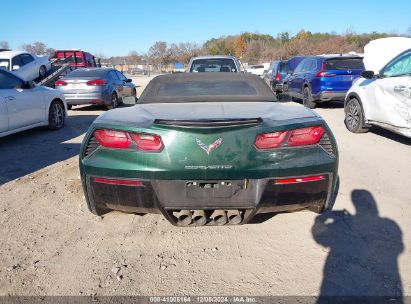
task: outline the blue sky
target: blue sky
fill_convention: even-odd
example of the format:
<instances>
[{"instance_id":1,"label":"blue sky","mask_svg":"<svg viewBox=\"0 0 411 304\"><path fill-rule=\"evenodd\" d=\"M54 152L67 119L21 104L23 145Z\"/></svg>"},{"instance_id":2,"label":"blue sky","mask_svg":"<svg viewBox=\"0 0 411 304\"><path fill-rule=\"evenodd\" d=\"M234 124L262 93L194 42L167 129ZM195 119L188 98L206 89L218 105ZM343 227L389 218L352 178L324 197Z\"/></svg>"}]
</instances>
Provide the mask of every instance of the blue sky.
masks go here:
<instances>
[{"instance_id":1,"label":"blue sky","mask_svg":"<svg viewBox=\"0 0 411 304\"><path fill-rule=\"evenodd\" d=\"M411 26L411 0L380 1L372 0L317 1L297 0L288 1L264 0L235 1L231 0L137 0L133 1L121 0L114 1L102 0L98 1L14 0L1 0L0 41L7 40L12 48L17 49L23 44L41 41L54 48L79 48L95 53L102 53L107 56L118 55L127 55L129 51L146 52L155 41L178 42L193 42L202 43L208 39L247 31L270 34L276 36L279 32L288 31L294 34L303 28L312 32L332 32L343 33L348 29L358 33L377 31L386 32L406 33Z\"/></svg>"}]
</instances>

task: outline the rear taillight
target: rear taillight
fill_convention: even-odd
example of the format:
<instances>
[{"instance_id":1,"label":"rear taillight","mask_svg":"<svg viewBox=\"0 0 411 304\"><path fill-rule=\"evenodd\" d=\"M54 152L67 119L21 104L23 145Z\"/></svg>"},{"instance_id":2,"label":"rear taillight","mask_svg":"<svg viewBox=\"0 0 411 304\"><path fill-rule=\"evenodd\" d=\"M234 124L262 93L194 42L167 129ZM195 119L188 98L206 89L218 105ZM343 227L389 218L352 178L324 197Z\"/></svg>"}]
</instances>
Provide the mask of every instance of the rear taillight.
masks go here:
<instances>
[{"instance_id":1,"label":"rear taillight","mask_svg":"<svg viewBox=\"0 0 411 304\"><path fill-rule=\"evenodd\" d=\"M281 77L280 73L277 72L275 76L275 80L278 81L280 81Z\"/></svg>"},{"instance_id":2,"label":"rear taillight","mask_svg":"<svg viewBox=\"0 0 411 304\"><path fill-rule=\"evenodd\" d=\"M91 80L86 83L87 85L92 86L102 86L106 84L106 81L102 79L97 79L95 80Z\"/></svg>"},{"instance_id":3,"label":"rear taillight","mask_svg":"<svg viewBox=\"0 0 411 304\"><path fill-rule=\"evenodd\" d=\"M99 129L94 132L94 135L97 139L100 145L104 147L110 148L114 148L125 149L129 147L131 142L127 133L122 131L107 130L103 129Z\"/></svg>"},{"instance_id":4,"label":"rear taillight","mask_svg":"<svg viewBox=\"0 0 411 304\"><path fill-rule=\"evenodd\" d=\"M256 137L255 141L255 145L257 149L270 149L279 147L284 140L287 134L287 131L279 131L281 132L277 132L260 134Z\"/></svg>"},{"instance_id":5,"label":"rear taillight","mask_svg":"<svg viewBox=\"0 0 411 304\"><path fill-rule=\"evenodd\" d=\"M274 184L287 184L300 183L318 181L325 180L325 176L321 175L317 175L313 176L309 176L292 178L288 178L275 180Z\"/></svg>"},{"instance_id":6,"label":"rear taillight","mask_svg":"<svg viewBox=\"0 0 411 304\"><path fill-rule=\"evenodd\" d=\"M161 151L163 147L163 144L160 136L151 134L140 134L130 133L130 136L136 145L140 150L147 151Z\"/></svg>"},{"instance_id":7,"label":"rear taillight","mask_svg":"<svg viewBox=\"0 0 411 304\"><path fill-rule=\"evenodd\" d=\"M109 130L103 129L99 129L94 131L94 135L97 140L101 146L109 148L116 148L121 149L134 148L130 145L133 141L137 148L138 149L143 151L160 152L163 148L163 144L162 140L160 136L154 134L136 133L130 133L122 131Z\"/></svg>"},{"instance_id":8,"label":"rear taillight","mask_svg":"<svg viewBox=\"0 0 411 304\"><path fill-rule=\"evenodd\" d=\"M300 129L292 130L289 137L287 142L289 146L297 146L312 145L317 143L320 139L324 132L323 128L319 126L314 126L316 127L309 127Z\"/></svg>"},{"instance_id":9,"label":"rear taillight","mask_svg":"<svg viewBox=\"0 0 411 304\"><path fill-rule=\"evenodd\" d=\"M300 146L313 145L318 143L324 133L324 129L320 126L314 126L310 127L297 129L286 131L281 131L270 133L266 133L260 134L256 137L255 142L255 147L258 149L271 149L280 147L284 142L284 146L293 146L291 147Z\"/></svg>"},{"instance_id":10,"label":"rear taillight","mask_svg":"<svg viewBox=\"0 0 411 304\"><path fill-rule=\"evenodd\" d=\"M322 67L322 69L316 73L316 77L332 77L336 76L336 74L328 73L325 71L325 65L323 62Z\"/></svg>"},{"instance_id":11,"label":"rear taillight","mask_svg":"<svg viewBox=\"0 0 411 304\"><path fill-rule=\"evenodd\" d=\"M65 86L68 84L64 81L62 80L58 80L55 82L55 86Z\"/></svg>"}]
</instances>

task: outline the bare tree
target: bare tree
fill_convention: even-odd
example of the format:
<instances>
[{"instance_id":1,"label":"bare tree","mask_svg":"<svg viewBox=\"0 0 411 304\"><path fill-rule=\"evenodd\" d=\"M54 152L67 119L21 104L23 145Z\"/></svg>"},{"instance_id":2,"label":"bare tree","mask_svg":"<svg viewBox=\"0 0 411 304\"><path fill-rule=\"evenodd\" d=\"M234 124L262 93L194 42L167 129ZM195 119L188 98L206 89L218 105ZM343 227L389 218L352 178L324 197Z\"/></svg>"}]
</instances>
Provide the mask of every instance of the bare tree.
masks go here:
<instances>
[{"instance_id":1,"label":"bare tree","mask_svg":"<svg viewBox=\"0 0 411 304\"><path fill-rule=\"evenodd\" d=\"M10 49L9 43L6 41L1 41L0 44L0 48L3 49Z\"/></svg>"},{"instance_id":2,"label":"bare tree","mask_svg":"<svg viewBox=\"0 0 411 304\"><path fill-rule=\"evenodd\" d=\"M46 44L45 44L42 42L35 42L32 44L25 44L21 46L21 49L27 52L32 53L38 55L44 55L49 54L50 50L52 53L54 50L50 48L47 48Z\"/></svg>"},{"instance_id":3,"label":"bare tree","mask_svg":"<svg viewBox=\"0 0 411 304\"><path fill-rule=\"evenodd\" d=\"M160 65L166 64L165 59L165 57L167 49L167 43L163 41L157 41L154 45L150 47L149 52L150 61L155 64Z\"/></svg>"},{"instance_id":4,"label":"bare tree","mask_svg":"<svg viewBox=\"0 0 411 304\"><path fill-rule=\"evenodd\" d=\"M135 65L141 60L141 56L135 51L130 51L127 57L127 61L131 64Z\"/></svg>"}]
</instances>

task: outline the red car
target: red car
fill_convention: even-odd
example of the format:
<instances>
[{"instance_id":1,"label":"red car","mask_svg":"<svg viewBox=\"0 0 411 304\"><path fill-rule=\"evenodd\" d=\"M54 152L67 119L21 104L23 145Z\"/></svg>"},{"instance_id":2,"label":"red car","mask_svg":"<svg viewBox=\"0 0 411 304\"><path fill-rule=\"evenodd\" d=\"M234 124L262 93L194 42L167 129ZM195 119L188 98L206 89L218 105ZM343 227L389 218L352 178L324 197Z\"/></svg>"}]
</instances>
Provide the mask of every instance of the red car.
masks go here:
<instances>
[{"instance_id":1,"label":"red car","mask_svg":"<svg viewBox=\"0 0 411 304\"><path fill-rule=\"evenodd\" d=\"M61 59L72 58L68 61L70 61L70 65L75 68L82 67L88 68L91 67L97 67L96 61L95 57L91 54L87 52L82 51L78 49L74 50L56 50L54 55L53 58Z\"/></svg>"}]
</instances>

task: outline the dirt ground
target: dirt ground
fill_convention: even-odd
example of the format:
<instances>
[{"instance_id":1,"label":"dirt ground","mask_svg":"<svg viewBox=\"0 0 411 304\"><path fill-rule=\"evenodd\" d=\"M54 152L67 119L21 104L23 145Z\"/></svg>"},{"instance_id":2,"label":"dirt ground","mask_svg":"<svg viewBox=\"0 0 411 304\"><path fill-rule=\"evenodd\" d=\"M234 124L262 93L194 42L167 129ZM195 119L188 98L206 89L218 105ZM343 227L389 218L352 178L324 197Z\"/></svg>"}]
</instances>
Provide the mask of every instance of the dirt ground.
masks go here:
<instances>
[{"instance_id":1,"label":"dirt ground","mask_svg":"<svg viewBox=\"0 0 411 304\"><path fill-rule=\"evenodd\" d=\"M98 218L87 210L79 179L78 152L82 138L89 125L104 110L94 107L76 107L71 110L65 128L54 133L43 129L31 130L0 139L0 295L254 295L411 295L411 141L380 129L364 134L351 134L344 128L342 104L332 103L316 110L326 119L338 141L340 153L340 188L334 211L319 215L309 212L287 213L259 217L251 224L240 226L181 228L174 227L159 215L138 215L113 212ZM140 75L134 79L140 93L150 78Z\"/></svg>"}]
</instances>

